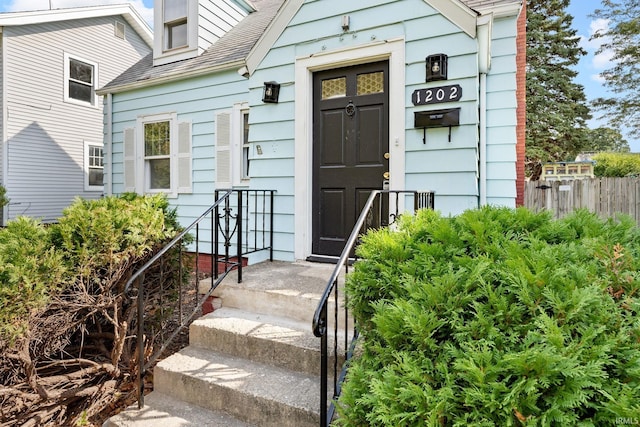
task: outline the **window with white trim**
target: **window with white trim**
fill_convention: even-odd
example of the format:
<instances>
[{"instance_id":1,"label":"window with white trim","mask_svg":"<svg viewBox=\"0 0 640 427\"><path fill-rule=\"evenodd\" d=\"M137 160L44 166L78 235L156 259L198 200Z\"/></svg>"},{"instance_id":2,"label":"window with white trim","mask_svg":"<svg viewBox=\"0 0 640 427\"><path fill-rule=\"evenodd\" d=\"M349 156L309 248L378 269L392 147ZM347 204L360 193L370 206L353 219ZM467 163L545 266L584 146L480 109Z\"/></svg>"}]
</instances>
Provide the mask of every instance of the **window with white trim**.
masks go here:
<instances>
[{"instance_id":1,"label":"window with white trim","mask_svg":"<svg viewBox=\"0 0 640 427\"><path fill-rule=\"evenodd\" d=\"M64 101L85 105L96 106L96 96L95 92L98 73L98 64L64 53Z\"/></svg>"},{"instance_id":2,"label":"window with white trim","mask_svg":"<svg viewBox=\"0 0 640 427\"><path fill-rule=\"evenodd\" d=\"M171 136L171 121L167 120L143 123L144 175L145 179L144 192L149 192L166 191L171 189Z\"/></svg>"},{"instance_id":3,"label":"window with white trim","mask_svg":"<svg viewBox=\"0 0 640 427\"><path fill-rule=\"evenodd\" d=\"M163 11L164 35L164 49L167 50L188 46L188 3L183 0L164 0Z\"/></svg>"},{"instance_id":4,"label":"window with white trim","mask_svg":"<svg viewBox=\"0 0 640 427\"><path fill-rule=\"evenodd\" d=\"M154 30L154 66L195 57L198 53L198 2L193 0L158 0L154 9L154 19L156 23Z\"/></svg>"},{"instance_id":5,"label":"window with white trim","mask_svg":"<svg viewBox=\"0 0 640 427\"><path fill-rule=\"evenodd\" d=\"M242 134L242 151L241 174L241 180L245 181L250 179L250 155L249 132L249 110L244 108L241 112Z\"/></svg>"},{"instance_id":6,"label":"window with white trim","mask_svg":"<svg viewBox=\"0 0 640 427\"><path fill-rule=\"evenodd\" d=\"M223 189L232 187L249 185L251 169L251 146L249 142L249 111L247 103L236 103L231 110L220 111L216 115L216 188Z\"/></svg>"},{"instance_id":7,"label":"window with white trim","mask_svg":"<svg viewBox=\"0 0 640 427\"><path fill-rule=\"evenodd\" d=\"M190 193L192 184L191 169L191 122L186 121L178 122L176 113L162 114L138 117L135 129L130 128L124 130L124 179L125 191L134 191L140 194L159 193L165 193L171 197L175 197L180 193Z\"/></svg>"},{"instance_id":8,"label":"window with white trim","mask_svg":"<svg viewBox=\"0 0 640 427\"><path fill-rule=\"evenodd\" d=\"M85 191L103 191L104 189L103 181L104 177L104 163L103 144L89 142L85 140L84 149L84 162L85 174L84 185Z\"/></svg>"}]
</instances>

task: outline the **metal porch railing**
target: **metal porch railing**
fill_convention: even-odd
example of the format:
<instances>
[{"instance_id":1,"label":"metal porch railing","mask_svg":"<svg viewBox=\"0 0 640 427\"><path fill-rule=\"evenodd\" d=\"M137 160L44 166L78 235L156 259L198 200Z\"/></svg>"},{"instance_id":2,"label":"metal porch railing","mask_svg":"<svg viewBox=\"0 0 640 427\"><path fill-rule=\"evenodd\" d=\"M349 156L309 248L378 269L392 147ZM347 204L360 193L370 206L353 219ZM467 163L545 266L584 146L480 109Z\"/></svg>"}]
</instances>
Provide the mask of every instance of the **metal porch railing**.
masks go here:
<instances>
[{"instance_id":1,"label":"metal porch railing","mask_svg":"<svg viewBox=\"0 0 640 427\"><path fill-rule=\"evenodd\" d=\"M387 226L382 211L382 206L389 206L389 226L394 223L399 214L407 195L413 195L413 211L423 208L434 209L434 192L376 190L371 193L346 243L315 312L313 320L313 331L315 336L321 339L320 355L321 359L320 410L320 425L324 427L329 426L335 414L335 407L334 400L340 396L342 384L345 378L349 362L352 356L358 336L358 330L357 325L349 325L349 314L346 302L341 309L339 302L339 280L341 271L348 273L355 247L361 234L369 229ZM328 307L332 295L334 304L333 323L333 341L332 356L329 352L329 336ZM340 340L339 335L340 330L344 331L344 362L339 366L338 348ZM333 390L331 403L328 398L330 377L333 381ZM330 358L334 359L332 369L328 366ZM343 309L343 317L338 314ZM395 204L395 211L390 209Z\"/></svg>"},{"instance_id":2,"label":"metal porch railing","mask_svg":"<svg viewBox=\"0 0 640 427\"><path fill-rule=\"evenodd\" d=\"M175 339L199 312L200 308L230 271L236 269L238 273L238 283L242 281L243 257L251 253L265 250L269 252L269 260L273 261L273 220L274 190L221 190L215 192L215 203L159 251L154 256L132 275L125 285L125 295L137 290L137 362L138 408L144 407L144 379L147 372L170 346ZM178 269L177 282L168 284L177 294L177 301L147 301L145 275L151 268L166 261L170 251L176 252ZM189 313L183 313L182 287L184 274L183 269L183 260L185 256L195 256L195 285L196 301L195 308ZM208 292L198 299L197 294L200 282L200 264L201 246L208 246L209 251L201 253L211 256L210 274L212 284ZM178 324L167 337L162 335L163 325L150 326L152 318L157 320L157 311L168 313L177 313ZM185 247L195 248L186 255ZM152 310L145 313L145 306L149 306ZM166 318L160 314L160 319Z\"/></svg>"}]
</instances>

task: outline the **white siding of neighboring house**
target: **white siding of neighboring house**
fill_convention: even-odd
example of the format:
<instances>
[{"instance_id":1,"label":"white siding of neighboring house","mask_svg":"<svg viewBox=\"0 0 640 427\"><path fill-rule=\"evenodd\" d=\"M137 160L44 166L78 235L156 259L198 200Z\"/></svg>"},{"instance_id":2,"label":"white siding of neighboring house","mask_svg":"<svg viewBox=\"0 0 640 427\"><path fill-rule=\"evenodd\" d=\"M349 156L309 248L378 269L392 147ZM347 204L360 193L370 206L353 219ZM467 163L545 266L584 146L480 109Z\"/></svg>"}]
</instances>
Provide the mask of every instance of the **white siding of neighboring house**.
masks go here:
<instances>
[{"instance_id":1,"label":"white siding of neighboring house","mask_svg":"<svg viewBox=\"0 0 640 427\"><path fill-rule=\"evenodd\" d=\"M198 53L200 54L232 28L248 14L241 9L231 0L223 0L213 1L201 1L198 10L198 21L199 25L198 34Z\"/></svg>"},{"instance_id":2,"label":"white siding of neighboring house","mask_svg":"<svg viewBox=\"0 0 640 427\"><path fill-rule=\"evenodd\" d=\"M103 143L103 103L100 97L96 98L95 107L64 102L64 57L66 53L78 59L97 64L97 88L103 86L151 51L135 31L120 17L104 17L99 18L4 28L5 64L6 103L8 154L8 178L6 184L11 202L8 219L24 214L48 221L55 221L76 196L87 198L99 198L103 193L99 191L85 192L84 187L84 141ZM114 36L114 23L116 19L126 25L126 40Z\"/></svg>"}]
</instances>

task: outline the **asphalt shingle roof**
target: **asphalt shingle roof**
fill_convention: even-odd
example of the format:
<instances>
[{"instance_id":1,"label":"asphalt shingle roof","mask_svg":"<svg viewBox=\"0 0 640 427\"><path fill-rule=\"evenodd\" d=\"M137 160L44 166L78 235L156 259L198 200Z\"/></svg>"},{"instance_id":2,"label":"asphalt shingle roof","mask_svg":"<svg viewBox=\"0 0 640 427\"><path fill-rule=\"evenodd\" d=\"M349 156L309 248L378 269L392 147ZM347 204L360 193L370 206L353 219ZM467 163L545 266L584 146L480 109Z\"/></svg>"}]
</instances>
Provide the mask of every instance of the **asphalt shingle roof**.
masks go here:
<instances>
[{"instance_id":1,"label":"asphalt shingle roof","mask_svg":"<svg viewBox=\"0 0 640 427\"><path fill-rule=\"evenodd\" d=\"M198 57L153 67L153 53L148 55L102 88L107 90L114 87L131 84L138 82L195 71L216 65L220 66L245 59L253 47L257 42L277 13L284 0L253 0L252 3L257 10L246 17Z\"/></svg>"}]
</instances>

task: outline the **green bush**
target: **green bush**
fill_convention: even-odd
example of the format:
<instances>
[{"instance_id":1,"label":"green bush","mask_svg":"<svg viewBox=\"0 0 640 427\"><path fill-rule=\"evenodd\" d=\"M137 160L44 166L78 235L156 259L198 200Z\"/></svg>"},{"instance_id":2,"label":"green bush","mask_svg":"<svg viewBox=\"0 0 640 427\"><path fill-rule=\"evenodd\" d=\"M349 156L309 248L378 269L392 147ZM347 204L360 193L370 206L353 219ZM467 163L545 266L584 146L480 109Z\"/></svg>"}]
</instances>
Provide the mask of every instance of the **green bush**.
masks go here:
<instances>
[{"instance_id":1,"label":"green bush","mask_svg":"<svg viewBox=\"0 0 640 427\"><path fill-rule=\"evenodd\" d=\"M617 177L636 176L640 175L640 156L636 153L600 153L593 156L593 160L595 161L594 172L595 176L602 177Z\"/></svg>"},{"instance_id":2,"label":"green bush","mask_svg":"<svg viewBox=\"0 0 640 427\"><path fill-rule=\"evenodd\" d=\"M44 306L48 300L48 296L68 283L68 277L69 273L63 260L62 253L51 244L47 230L43 225L34 220L26 218L19 218L8 223L7 227L0 230L0 337L15 337L24 333L30 313Z\"/></svg>"},{"instance_id":3,"label":"green bush","mask_svg":"<svg viewBox=\"0 0 640 427\"><path fill-rule=\"evenodd\" d=\"M9 200L10 201L6 195L6 189L4 186L0 185L0 208L1 208L9 204Z\"/></svg>"},{"instance_id":4,"label":"green bush","mask_svg":"<svg viewBox=\"0 0 640 427\"><path fill-rule=\"evenodd\" d=\"M140 260L143 255L148 254L175 234L178 228L175 211L169 208L166 198L160 195L140 197L128 194L120 197L107 197L97 200L78 199L64 211L58 223L46 226L35 220L22 217L9 222L6 228L0 230L0 341L5 338L10 342L27 329L30 317L49 303L51 296L59 293L69 286L81 286L88 291L97 293L105 289L104 284L119 278L127 267Z\"/></svg>"},{"instance_id":5,"label":"green bush","mask_svg":"<svg viewBox=\"0 0 640 427\"><path fill-rule=\"evenodd\" d=\"M346 283L349 304L363 334L360 355L354 359L338 403L339 426L466 426L471 425L526 426L613 425L617 417L636 418L640 415L640 304L637 294L640 283L640 233L631 219L602 220L584 210L562 220L553 221L548 213L533 213L525 209L482 208L447 219L432 211L420 211L416 217L402 217L397 231L380 230L366 234L358 251L360 259Z\"/></svg>"}]
</instances>

